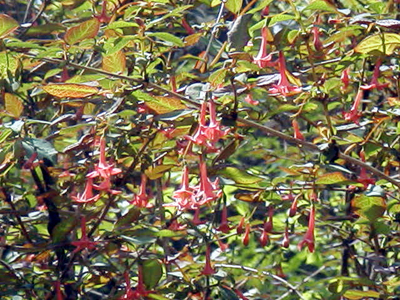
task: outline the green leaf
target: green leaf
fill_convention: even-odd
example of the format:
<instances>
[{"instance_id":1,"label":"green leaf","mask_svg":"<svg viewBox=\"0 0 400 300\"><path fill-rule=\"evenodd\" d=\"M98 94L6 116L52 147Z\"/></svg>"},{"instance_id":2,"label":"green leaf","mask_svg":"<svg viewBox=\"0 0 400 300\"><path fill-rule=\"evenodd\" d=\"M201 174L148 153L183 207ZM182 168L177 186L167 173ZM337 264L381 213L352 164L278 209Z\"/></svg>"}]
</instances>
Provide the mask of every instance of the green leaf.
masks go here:
<instances>
[{"instance_id":1,"label":"green leaf","mask_svg":"<svg viewBox=\"0 0 400 300\"><path fill-rule=\"evenodd\" d=\"M115 21L108 25L106 29L114 29L130 27L139 27L139 25L138 24L134 22L119 21Z\"/></svg>"},{"instance_id":2,"label":"green leaf","mask_svg":"<svg viewBox=\"0 0 400 300\"><path fill-rule=\"evenodd\" d=\"M215 87L224 82L227 72L227 70L223 68L224 69L220 69L212 73L209 77L209 82Z\"/></svg>"},{"instance_id":3,"label":"green leaf","mask_svg":"<svg viewBox=\"0 0 400 300\"><path fill-rule=\"evenodd\" d=\"M239 300L239 299L235 292L232 291L232 290L222 286L219 287L219 291L222 300Z\"/></svg>"},{"instance_id":4,"label":"green leaf","mask_svg":"<svg viewBox=\"0 0 400 300\"><path fill-rule=\"evenodd\" d=\"M239 13L241 9L243 2L243 0L227 0L225 4L225 7L230 11L235 14Z\"/></svg>"},{"instance_id":5,"label":"green leaf","mask_svg":"<svg viewBox=\"0 0 400 300\"><path fill-rule=\"evenodd\" d=\"M262 1L257 1L258 5L254 8L248 11L247 13L250 14L254 14L254 13L263 9L271 3L274 1L272 0L260 0Z\"/></svg>"},{"instance_id":6,"label":"green leaf","mask_svg":"<svg viewBox=\"0 0 400 300\"><path fill-rule=\"evenodd\" d=\"M5 110L11 115L15 118L19 118L20 117L22 113L24 108L23 103L21 99L14 95L9 93L5 93L4 96Z\"/></svg>"},{"instance_id":7,"label":"green leaf","mask_svg":"<svg viewBox=\"0 0 400 300\"><path fill-rule=\"evenodd\" d=\"M143 282L145 285L147 289L151 289L155 288L161 278L163 274L163 269L162 264L159 260L155 259L150 259L142 262L143 270Z\"/></svg>"},{"instance_id":8,"label":"green leaf","mask_svg":"<svg viewBox=\"0 0 400 300\"><path fill-rule=\"evenodd\" d=\"M271 26L279 22L285 21L287 20L291 20L295 19L295 16L286 14L278 14L280 15L276 15L271 18L269 23L268 26Z\"/></svg>"},{"instance_id":9,"label":"green leaf","mask_svg":"<svg viewBox=\"0 0 400 300\"><path fill-rule=\"evenodd\" d=\"M69 28L66 33L64 37L65 42L70 45L73 45L87 39L94 38L97 34L99 30L100 24L99 20L97 18L93 18L80 24L76 26Z\"/></svg>"},{"instance_id":10,"label":"green leaf","mask_svg":"<svg viewBox=\"0 0 400 300\"><path fill-rule=\"evenodd\" d=\"M132 92L132 95L140 101L142 101L146 102L147 106L153 110L158 114L162 114L170 112L176 110L185 109L186 107L179 99L171 97L157 96L153 96L147 93L145 93L139 90Z\"/></svg>"},{"instance_id":11,"label":"green leaf","mask_svg":"<svg viewBox=\"0 0 400 300\"><path fill-rule=\"evenodd\" d=\"M110 38L105 42L104 47L105 52L106 50L106 55L111 55L123 49L130 41L139 39L135 36L124 36L124 37Z\"/></svg>"},{"instance_id":12,"label":"green leaf","mask_svg":"<svg viewBox=\"0 0 400 300\"><path fill-rule=\"evenodd\" d=\"M386 205L384 197L369 197L365 195L360 195L355 197L354 197L351 203L355 213L367 219L372 222L381 217L382 217L386 209Z\"/></svg>"},{"instance_id":13,"label":"green leaf","mask_svg":"<svg viewBox=\"0 0 400 300\"><path fill-rule=\"evenodd\" d=\"M375 52L379 52L384 54L389 55L393 54L394 50L400 46L400 35L393 33L384 33L380 34L376 34L368 37L363 40L354 48L355 52L366 54Z\"/></svg>"},{"instance_id":14,"label":"green leaf","mask_svg":"<svg viewBox=\"0 0 400 300\"><path fill-rule=\"evenodd\" d=\"M367 297L374 298L380 298L380 294L379 292L370 290L370 291L351 290L347 290L344 294L343 296L348 299L352 300L356 300L363 299Z\"/></svg>"},{"instance_id":15,"label":"green leaf","mask_svg":"<svg viewBox=\"0 0 400 300\"><path fill-rule=\"evenodd\" d=\"M159 39L170 43L175 46L182 47L184 46L184 43L180 38L173 35L169 33L163 32L153 32L151 33L146 33L147 36L151 37L155 37Z\"/></svg>"},{"instance_id":16,"label":"green leaf","mask_svg":"<svg viewBox=\"0 0 400 300\"><path fill-rule=\"evenodd\" d=\"M120 50L115 53L111 55L109 55L103 56L102 65L102 69L108 72L115 73L124 73L126 68L126 57L124 52Z\"/></svg>"},{"instance_id":17,"label":"green leaf","mask_svg":"<svg viewBox=\"0 0 400 300\"><path fill-rule=\"evenodd\" d=\"M79 223L77 218L73 216L69 216L69 217L57 224L52 231L52 238L54 243L58 243L66 240L67 238L68 233L72 231Z\"/></svg>"},{"instance_id":18,"label":"green leaf","mask_svg":"<svg viewBox=\"0 0 400 300\"><path fill-rule=\"evenodd\" d=\"M19 23L11 17L5 14L0 14L0 39L4 38L12 32L19 27Z\"/></svg>"},{"instance_id":19,"label":"green leaf","mask_svg":"<svg viewBox=\"0 0 400 300\"><path fill-rule=\"evenodd\" d=\"M221 175L234 181L239 184L253 184L259 182L263 180L262 178L252 175L242 170L240 170L234 167L227 167L223 169L218 171L218 175Z\"/></svg>"},{"instance_id":20,"label":"green leaf","mask_svg":"<svg viewBox=\"0 0 400 300\"><path fill-rule=\"evenodd\" d=\"M317 184L326 184L326 185L342 183L343 182L348 181L348 179L340 172L335 172L331 173L328 173L318 177L315 182Z\"/></svg>"},{"instance_id":21,"label":"green leaf","mask_svg":"<svg viewBox=\"0 0 400 300\"><path fill-rule=\"evenodd\" d=\"M310 10L314 11L318 10L330 12L336 13L337 11L336 9L325 1L321 1L315 1L311 3L303 9L303 11Z\"/></svg>"}]
</instances>

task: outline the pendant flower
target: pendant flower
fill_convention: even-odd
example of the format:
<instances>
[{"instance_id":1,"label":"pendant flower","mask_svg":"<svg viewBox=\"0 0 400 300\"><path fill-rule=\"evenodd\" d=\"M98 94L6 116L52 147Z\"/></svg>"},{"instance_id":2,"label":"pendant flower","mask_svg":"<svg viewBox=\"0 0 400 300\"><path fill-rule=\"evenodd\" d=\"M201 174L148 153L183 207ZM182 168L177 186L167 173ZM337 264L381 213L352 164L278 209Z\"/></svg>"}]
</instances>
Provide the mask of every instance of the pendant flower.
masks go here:
<instances>
[{"instance_id":1,"label":"pendant flower","mask_svg":"<svg viewBox=\"0 0 400 300\"><path fill-rule=\"evenodd\" d=\"M355 124L359 124L359 120L362 115L362 113L359 109L363 95L363 90L360 89L357 94L356 97L356 98L349 112L344 112L343 115L346 121L351 121L355 123Z\"/></svg>"},{"instance_id":2,"label":"pendant flower","mask_svg":"<svg viewBox=\"0 0 400 300\"><path fill-rule=\"evenodd\" d=\"M303 90L302 89L301 87L291 85L287 77L287 72L285 59L281 50L279 53L279 80L277 84L271 85L273 86L269 89L269 93L274 94L276 94L284 96L291 96L299 93Z\"/></svg>"},{"instance_id":3,"label":"pendant flower","mask_svg":"<svg viewBox=\"0 0 400 300\"><path fill-rule=\"evenodd\" d=\"M215 274L216 272L213 268L211 264L210 251L210 245L207 245L206 250L206 261L205 266L202 272L201 273L202 275L206 275L207 276Z\"/></svg>"},{"instance_id":4,"label":"pendant flower","mask_svg":"<svg viewBox=\"0 0 400 300\"><path fill-rule=\"evenodd\" d=\"M140 208L151 208L153 205L148 202L150 198L149 197L146 191L147 178L145 174L143 173L141 176L141 182L139 190L139 194L135 195L130 203Z\"/></svg>"},{"instance_id":5,"label":"pendant flower","mask_svg":"<svg viewBox=\"0 0 400 300\"><path fill-rule=\"evenodd\" d=\"M84 203L95 202L99 199L100 195L93 195L93 180L92 178L88 178L86 182L85 188L83 193L82 194L78 194L78 196L71 196L71 197L75 202L80 203Z\"/></svg>"},{"instance_id":6,"label":"pendant flower","mask_svg":"<svg viewBox=\"0 0 400 300\"><path fill-rule=\"evenodd\" d=\"M195 197L196 201L195 206L201 206L207 203L217 199L221 197L222 193L222 189L221 191L218 186L219 184L219 180L218 178L213 182L210 181L207 175L207 170L206 163L202 161L200 161L200 182L199 186L195 188L197 192L196 193Z\"/></svg>"},{"instance_id":7,"label":"pendant flower","mask_svg":"<svg viewBox=\"0 0 400 300\"><path fill-rule=\"evenodd\" d=\"M257 67L263 68L274 65L275 64L271 62L272 60L272 56L271 54L267 54L268 34L268 28L264 26L261 30L261 43L259 51L256 57L253 58L253 62L259 66Z\"/></svg>"},{"instance_id":8,"label":"pendant flower","mask_svg":"<svg viewBox=\"0 0 400 300\"><path fill-rule=\"evenodd\" d=\"M368 175L366 170L365 167L362 167L360 173L359 178L358 176L357 182L361 183L364 185L364 189L365 189L370 185L368 184L374 185L376 181ZM364 151L361 151L360 153L360 157L362 162L365 162L365 155Z\"/></svg>"},{"instance_id":9,"label":"pendant flower","mask_svg":"<svg viewBox=\"0 0 400 300\"><path fill-rule=\"evenodd\" d=\"M381 90L389 86L389 83L380 84L378 80L380 71L379 70L381 63L380 59L379 58L376 62L373 73L373 76L369 85L362 85L360 88L363 90L371 90L377 88L375 89Z\"/></svg>"},{"instance_id":10,"label":"pendant flower","mask_svg":"<svg viewBox=\"0 0 400 300\"><path fill-rule=\"evenodd\" d=\"M72 245L76 247L73 251L73 253L75 253L79 252L84 249L92 250L96 248L97 242L92 241L91 242L87 236L86 231L86 221L85 217L82 217L81 220L81 239L78 241L71 242Z\"/></svg>"},{"instance_id":11,"label":"pendant flower","mask_svg":"<svg viewBox=\"0 0 400 300\"><path fill-rule=\"evenodd\" d=\"M314 205L313 205L310 212L309 219L308 229L303 239L298 245L299 252L301 250L306 243L309 250L311 253L314 252L315 243L314 239L315 219L315 209Z\"/></svg>"},{"instance_id":12,"label":"pendant flower","mask_svg":"<svg viewBox=\"0 0 400 300\"><path fill-rule=\"evenodd\" d=\"M189 170L187 166L184 166L184 168L182 174L182 180L181 188L173 193L173 199L177 202L170 204L166 204L169 206L177 206L179 210L192 209L196 206L195 203L196 201L194 197L195 193L194 194L194 189L189 186Z\"/></svg>"}]
</instances>

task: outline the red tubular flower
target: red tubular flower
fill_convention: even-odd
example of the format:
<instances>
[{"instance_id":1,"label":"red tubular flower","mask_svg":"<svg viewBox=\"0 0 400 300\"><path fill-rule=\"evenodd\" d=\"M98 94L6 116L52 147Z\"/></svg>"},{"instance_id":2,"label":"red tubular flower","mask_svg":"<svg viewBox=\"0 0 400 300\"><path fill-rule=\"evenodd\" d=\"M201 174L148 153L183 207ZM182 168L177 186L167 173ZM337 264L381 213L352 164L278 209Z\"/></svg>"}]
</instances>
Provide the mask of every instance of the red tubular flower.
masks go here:
<instances>
[{"instance_id":1,"label":"red tubular flower","mask_svg":"<svg viewBox=\"0 0 400 300\"><path fill-rule=\"evenodd\" d=\"M133 200L130 203L140 208L150 208L153 206L147 201L149 201L149 197L146 191L147 178L145 174L143 173L142 172L141 178L141 182L139 190L139 194L135 195L134 196Z\"/></svg>"},{"instance_id":2,"label":"red tubular flower","mask_svg":"<svg viewBox=\"0 0 400 300\"><path fill-rule=\"evenodd\" d=\"M205 223L205 221L201 221L200 218L200 209L199 207L195 209L195 212L193 217L192 222L194 225L200 225Z\"/></svg>"},{"instance_id":3,"label":"red tubular flower","mask_svg":"<svg viewBox=\"0 0 400 300\"><path fill-rule=\"evenodd\" d=\"M229 130L221 130L220 124L216 119L216 110L214 101L210 100L208 104L209 108L210 118L209 124L206 126L206 119L207 103L205 102L202 103L200 113L199 122L197 130L193 137L187 135L186 138L197 144L202 146L206 146L209 152L214 152L218 150L215 147L215 143L229 132Z\"/></svg>"},{"instance_id":4,"label":"red tubular flower","mask_svg":"<svg viewBox=\"0 0 400 300\"><path fill-rule=\"evenodd\" d=\"M376 181L368 175L366 170L365 167L362 167L360 173L359 177L356 181L363 184L365 189L367 188L369 184L374 185ZM362 162L365 162L365 155L364 151L360 151L360 157Z\"/></svg>"},{"instance_id":5,"label":"red tubular flower","mask_svg":"<svg viewBox=\"0 0 400 300\"><path fill-rule=\"evenodd\" d=\"M295 197L290 208L289 213L289 217L293 217L296 214L297 210L297 204L298 198L301 196L299 195Z\"/></svg>"},{"instance_id":6,"label":"red tubular flower","mask_svg":"<svg viewBox=\"0 0 400 300\"><path fill-rule=\"evenodd\" d=\"M244 231L243 229L245 218L246 217L242 216L236 229L238 235L242 234Z\"/></svg>"},{"instance_id":7,"label":"red tubular flower","mask_svg":"<svg viewBox=\"0 0 400 300\"><path fill-rule=\"evenodd\" d=\"M192 209L196 206L195 204L194 193L194 189L189 186L189 170L187 166L184 166L184 168L182 174L182 180L181 188L173 193L173 198L175 199L176 203L172 204L168 204L168 206L177 206L179 210Z\"/></svg>"},{"instance_id":8,"label":"red tubular flower","mask_svg":"<svg viewBox=\"0 0 400 300\"><path fill-rule=\"evenodd\" d=\"M298 122L294 119L292 120L292 124L294 132L294 138L302 140L305 140L304 137L301 132L299 128L299 126Z\"/></svg>"},{"instance_id":9,"label":"red tubular flower","mask_svg":"<svg viewBox=\"0 0 400 300\"><path fill-rule=\"evenodd\" d=\"M389 86L389 83L380 84L378 80L379 76L379 70L381 63L380 59L377 59L374 70L372 80L371 78L371 83L368 85L362 85L360 88L363 90L371 90L377 88L375 89L381 90Z\"/></svg>"},{"instance_id":10,"label":"red tubular flower","mask_svg":"<svg viewBox=\"0 0 400 300\"><path fill-rule=\"evenodd\" d=\"M85 217L82 217L81 220L81 237L79 241L75 241L70 243L76 247L73 252L74 253L80 252L81 250L85 249L92 250L96 248L97 242L90 241L86 233L86 221Z\"/></svg>"},{"instance_id":11,"label":"red tubular flower","mask_svg":"<svg viewBox=\"0 0 400 300\"><path fill-rule=\"evenodd\" d=\"M154 293L151 291L147 291L145 288L143 280L143 268L140 264L138 267L138 281L136 289L132 290L131 287L129 276L129 275L126 271L124 275L126 284L126 291L124 295L119 298L119 300L140 300L146 298L150 293Z\"/></svg>"},{"instance_id":12,"label":"red tubular flower","mask_svg":"<svg viewBox=\"0 0 400 300\"><path fill-rule=\"evenodd\" d=\"M200 161L200 183L198 187L196 188L197 192L195 196L197 202L196 203L197 206L201 206L207 203L217 199L222 196L222 192L223 191L218 188L219 182L218 178L213 182L210 181L207 175L207 170L206 163L202 161Z\"/></svg>"},{"instance_id":13,"label":"red tubular flower","mask_svg":"<svg viewBox=\"0 0 400 300\"><path fill-rule=\"evenodd\" d=\"M282 51L280 51L279 54L279 75L280 77L278 83L273 85L272 86L269 90L269 93L275 94L279 94L285 96L290 96L301 92L303 88L296 86L292 86L289 81L286 74L287 71L286 66L285 59Z\"/></svg>"},{"instance_id":14,"label":"red tubular flower","mask_svg":"<svg viewBox=\"0 0 400 300\"><path fill-rule=\"evenodd\" d=\"M348 88L350 81L349 74L349 70L350 72L349 68L347 68L342 71L341 78L340 78L343 85L342 85L340 89L343 91L344 91Z\"/></svg>"},{"instance_id":15,"label":"red tubular flower","mask_svg":"<svg viewBox=\"0 0 400 300\"><path fill-rule=\"evenodd\" d=\"M186 33L190 35L195 33L195 32L192 28L188 23L184 17L182 20L182 27L185 29Z\"/></svg>"},{"instance_id":16,"label":"red tubular flower","mask_svg":"<svg viewBox=\"0 0 400 300\"><path fill-rule=\"evenodd\" d=\"M265 228L266 226L266 222L264 222L264 225L262 233L259 240L260 244L262 247L266 246L269 242L269 237L268 232Z\"/></svg>"},{"instance_id":17,"label":"red tubular flower","mask_svg":"<svg viewBox=\"0 0 400 300\"><path fill-rule=\"evenodd\" d=\"M356 98L349 112L344 112L343 114L346 121L351 121L355 123L355 124L359 124L359 120L362 114L363 113L359 111L359 106L360 106L363 95L363 90L360 89L357 94L356 97Z\"/></svg>"},{"instance_id":18,"label":"red tubular flower","mask_svg":"<svg viewBox=\"0 0 400 300\"><path fill-rule=\"evenodd\" d=\"M288 226L285 227L284 237L282 241L282 247L287 248L289 247L290 243L289 237L289 233Z\"/></svg>"},{"instance_id":19,"label":"red tubular flower","mask_svg":"<svg viewBox=\"0 0 400 300\"><path fill-rule=\"evenodd\" d=\"M250 230L251 228L249 223L245 225L247 226L246 227L244 235L242 239L242 242L244 246L247 246L249 243L250 234Z\"/></svg>"},{"instance_id":20,"label":"red tubular flower","mask_svg":"<svg viewBox=\"0 0 400 300\"><path fill-rule=\"evenodd\" d=\"M216 272L211 265L210 251L210 245L207 245L206 250L206 261L205 266L202 272L201 273L202 275L206 275L207 276L215 274Z\"/></svg>"},{"instance_id":21,"label":"red tubular flower","mask_svg":"<svg viewBox=\"0 0 400 300\"><path fill-rule=\"evenodd\" d=\"M319 51L323 50L323 44L320 39L320 35L319 28L316 26L315 25L312 29L313 37L313 43L316 50Z\"/></svg>"},{"instance_id":22,"label":"red tubular flower","mask_svg":"<svg viewBox=\"0 0 400 300\"><path fill-rule=\"evenodd\" d=\"M314 239L315 219L315 208L313 204L310 212L309 219L308 229L303 239L298 245L299 252L300 251L301 251L304 245L307 244L308 248L310 252L314 252L315 243Z\"/></svg>"},{"instance_id":23,"label":"red tubular flower","mask_svg":"<svg viewBox=\"0 0 400 300\"><path fill-rule=\"evenodd\" d=\"M82 203L96 202L99 199L100 195L93 195L93 180L92 178L88 178L86 182L85 188L83 193L82 194L78 194L78 196L71 196L71 197L75 202Z\"/></svg>"},{"instance_id":24,"label":"red tubular flower","mask_svg":"<svg viewBox=\"0 0 400 300\"><path fill-rule=\"evenodd\" d=\"M265 223L264 227L265 231L269 232L270 233L272 232L273 228L273 214L274 210L271 204L269 207L269 208L268 212L269 218L267 222Z\"/></svg>"},{"instance_id":25,"label":"red tubular flower","mask_svg":"<svg viewBox=\"0 0 400 300\"><path fill-rule=\"evenodd\" d=\"M220 226L216 229L224 233L229 233L229 232L231 229L229 225L228 226L227 213L227 208L225 204L222 210L221 217L221 221Z\"/></svg>"},{"instance_id":26,"label":"red tubular flower","mask_svg":"<svg viewBox=\"0 0 400 300\"><path fill-rule=\"evenodd\" d=\"M256 57L253 58L253 62L257 64L260 68L264 68L266 67L271 66L274 64L270 61L272 60L272 56L271 54L267 54L267 46L268 42L267 38L268 32L268 28L264 26L261 30L261 42L260 49Z\"/></svg>"},{"instance_id":27,"label":"red tubular flower","mask_svg":"<svg viewBox=\"0 0 400 300\"><path fill-rule=\"evenodd\" d=\"M251 94L250 92L249 95L248 93L244 100L248 103L252 105L258 105L259 103L259 101L254 100Z\"/></svg>"}]
</instances>

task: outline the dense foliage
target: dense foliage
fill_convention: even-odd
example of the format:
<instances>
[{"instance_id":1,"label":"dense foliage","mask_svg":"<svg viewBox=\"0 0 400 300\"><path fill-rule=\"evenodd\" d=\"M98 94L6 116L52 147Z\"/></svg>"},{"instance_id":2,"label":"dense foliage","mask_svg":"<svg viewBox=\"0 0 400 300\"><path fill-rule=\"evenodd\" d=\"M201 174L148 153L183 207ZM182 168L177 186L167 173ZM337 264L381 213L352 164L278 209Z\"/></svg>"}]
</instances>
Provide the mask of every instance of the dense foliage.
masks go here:
<instances>
[{"instance_id":1,"label":"dense foliage","mask_svg":"<svg viewBox=\"0 0 400 300\"><path fill-rule=\"evenodd\" d=\"M0 8L0 299L398 299L400 280L398 273L400 205L398 175L400 164L399 124L400 108L399 91L400 1L345 0L225 0L176 1L78 0L1 0Z\"/></svg>"}]
</instances>

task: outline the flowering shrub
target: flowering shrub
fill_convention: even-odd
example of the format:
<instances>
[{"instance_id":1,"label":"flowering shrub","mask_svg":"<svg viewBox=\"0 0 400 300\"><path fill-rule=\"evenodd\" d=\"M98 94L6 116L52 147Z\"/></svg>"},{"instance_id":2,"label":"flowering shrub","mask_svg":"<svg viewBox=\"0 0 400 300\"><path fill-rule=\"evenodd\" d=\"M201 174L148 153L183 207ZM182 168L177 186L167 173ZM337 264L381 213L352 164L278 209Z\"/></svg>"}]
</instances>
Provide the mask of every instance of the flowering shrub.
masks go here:
<instances>
[{"instance_id":1,"label":"flowering shrub","mask_svg":"<svg viewBox=\"0 0 400 300\"><path fill-rule=\"evenodd\" d=\"M398 269L399 177L399 72L400 22L396 18L400 11L400 1L238 0L164 1L86 0L32 1L0 1L0 93L1 99L0 140L0 299L396 299L400 293Z\"/></svg>"}]
</instances>

